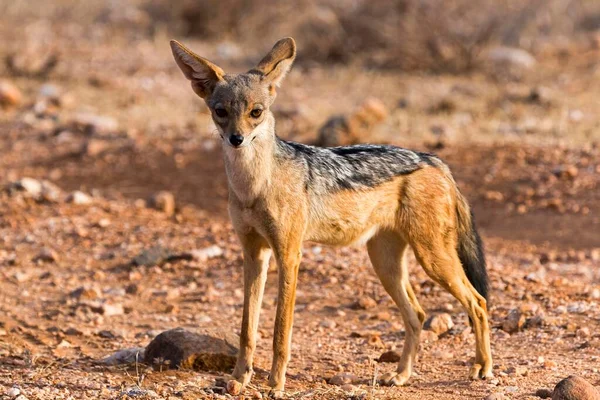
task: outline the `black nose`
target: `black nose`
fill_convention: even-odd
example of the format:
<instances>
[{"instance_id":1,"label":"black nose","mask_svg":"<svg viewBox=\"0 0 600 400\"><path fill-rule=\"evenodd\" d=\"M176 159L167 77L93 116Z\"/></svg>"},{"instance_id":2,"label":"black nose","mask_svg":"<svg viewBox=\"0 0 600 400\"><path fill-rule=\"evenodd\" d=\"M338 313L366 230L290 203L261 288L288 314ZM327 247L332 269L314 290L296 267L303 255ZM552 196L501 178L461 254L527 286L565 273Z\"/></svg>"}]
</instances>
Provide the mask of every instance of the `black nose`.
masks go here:
<instances>
[{"instance_id":1,"label":"black nose","mask_svg":"<svg viewBox=\"0 0 600 400\"><path fill-rule=\"evenodd\" d=\"M229 137L229 141L232 145L236 147L240 145L241 145L244 140L244 138L242 135L234 134Z\"/></svg>"}]
</instances>

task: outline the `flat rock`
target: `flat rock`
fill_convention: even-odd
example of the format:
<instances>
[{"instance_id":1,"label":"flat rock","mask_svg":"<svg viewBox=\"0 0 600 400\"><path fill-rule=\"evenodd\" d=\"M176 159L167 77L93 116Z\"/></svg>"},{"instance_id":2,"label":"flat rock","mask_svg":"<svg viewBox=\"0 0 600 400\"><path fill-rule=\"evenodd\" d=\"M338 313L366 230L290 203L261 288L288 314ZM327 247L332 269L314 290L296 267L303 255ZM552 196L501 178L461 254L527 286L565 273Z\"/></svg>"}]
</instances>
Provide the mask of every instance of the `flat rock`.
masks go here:
<instances>
[{"instance_id":1,"label":"flat rock","mask_svg":"<svg viewBox=\"0 0 600 400\"><path fill-rule=\"evenodd\" d=\"M352 374L348 373L338 373L329 379L329 384L339 386L341 386L358 382L358 377Z\"/></svg>"},{"instance_id":2,"label":"flat rock","mask_svg":"<svg viewBox=\"0 0 600 400\"><path fill-rule=\"evenodd\" d=\"M552 396L552 400L600 400L600 391L584 379L578 376L569 376L569 377L559 382L554 389Z\"/></svg>"},{"instance_id":3,"label":"flat rock","mask_svg":"<svg viewBox=\"0 0 600 400\"><path fill-rule=\"evenodd\" d=\"M145 359L146 363L168 366L168 368L180 368L207 371L219 371L230 372L235 365L238 349L239 338L235 334L213 329L203 329L196 332L191 332L181 328L176 328L162 333L152 340L146 348Z\"/></svg>"}]
</instances>

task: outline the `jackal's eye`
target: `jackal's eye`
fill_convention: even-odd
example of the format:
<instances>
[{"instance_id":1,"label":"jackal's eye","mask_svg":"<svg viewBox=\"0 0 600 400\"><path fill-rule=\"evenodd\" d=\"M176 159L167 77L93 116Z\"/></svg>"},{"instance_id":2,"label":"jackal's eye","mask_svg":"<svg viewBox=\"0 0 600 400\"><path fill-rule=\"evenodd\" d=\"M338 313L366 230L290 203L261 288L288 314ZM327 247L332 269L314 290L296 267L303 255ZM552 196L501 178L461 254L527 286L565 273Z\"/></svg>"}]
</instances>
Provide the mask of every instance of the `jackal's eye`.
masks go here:
<instances>
[{"instance_id":1,"label":"jackal's eye","mask_svg":"<svg viewBox=\"0 0 600 400\"><path fill-rule=\"evenodd\" d=\"M215 111L215 113L218 117L223 118L227 117L228 113L226 112L228 111L223 108L216 108Z\"/></svg>"},{"instance_id":2,"label":"jackal's eye","mask_svg":"<svg viewBox=\"0 0 600 400\"><path fill-rule=\"evenodd\" d=\"M259 118L262 114L263 110L261 109L253 109L250 113L251 117L255 118Z\"/></svg>"}]
</instances>

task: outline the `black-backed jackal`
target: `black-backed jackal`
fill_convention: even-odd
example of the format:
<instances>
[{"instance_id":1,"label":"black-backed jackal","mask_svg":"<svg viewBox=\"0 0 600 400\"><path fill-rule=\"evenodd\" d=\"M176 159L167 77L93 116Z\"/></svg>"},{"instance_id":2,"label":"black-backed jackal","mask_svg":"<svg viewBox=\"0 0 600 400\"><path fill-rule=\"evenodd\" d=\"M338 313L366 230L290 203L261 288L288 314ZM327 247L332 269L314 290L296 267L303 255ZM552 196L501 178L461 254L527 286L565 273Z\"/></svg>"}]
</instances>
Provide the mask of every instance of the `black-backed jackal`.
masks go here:
<instances>
[{"instance_id":1,"label":"black-backed jackal","mask_svg":"<svg viewBox=\"0 0 600 400\"><path fill-rule=\"evenodd\" d=\"M276 136L274 116L269 109L276 97L276 89L290 68L297 52L294 39L284 38L249 72L237 75L227 74L219 67L194 53L176 41L171 42L174 58L195 92L204 99L221 136L229 187L229 211L233 226L242 244L244 257L244 303L239 357L228 387L233 393L241 390L251 379L259 316L270 257L274 255L279 271L279 285L273 347L274 353L269 381L272 396L283 394L286 368L289 359L296 286L303 242L308 241L337 246L365 242L374 268L384 287L399 308L405 325L406 335L402 356L397 369L382 376L380 382L386 385L403 385L410 377L415 360L425 313L419 304L409 281L405 257L407 247L411 246L419 262L429 276L454 296L465 308L471 320L476 339L476 358L469 374L472 379L491 377L492 367L487 310L488 281L481 241L474 226L469 206L457 187L447 166L435 156L392 146L362 145L345 147L321 148L285 141Z\"/></svg>"}]
</instances>

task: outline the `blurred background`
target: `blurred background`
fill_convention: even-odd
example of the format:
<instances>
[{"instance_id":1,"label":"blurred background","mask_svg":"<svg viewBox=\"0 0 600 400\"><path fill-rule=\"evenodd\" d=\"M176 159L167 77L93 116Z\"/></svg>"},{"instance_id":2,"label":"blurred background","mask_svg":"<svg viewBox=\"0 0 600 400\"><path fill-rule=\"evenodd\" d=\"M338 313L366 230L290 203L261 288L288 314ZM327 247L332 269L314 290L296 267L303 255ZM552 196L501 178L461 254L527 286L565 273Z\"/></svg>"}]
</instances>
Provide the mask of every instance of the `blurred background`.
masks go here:
<instances>
[{"instance_id":1,"label":"blurred background","mask_svg":"<svg viewBox=\"0 0 600 400\"><path fill-rule=\"evenodd\" d=\"M168 41L174 37L230 72L248 71L281 36L294 36L299 48L298 60L274 104L279 136L324 146L366 142L389 143L436 152L448 160L476 207L483 226L506 238L570 240L569 223L585 228L573 245L599 243L591 227L598 228L599 195L596 186L600 169L597 156L600 137L600 2L593 0L479 0L475 6L470 0L359 0L275 2L256 0L163 0L80 1L0 0L1 148L0 177L8 182L24 175L49 179L66 187L103 190L117 197L144 198L158 190L174 191L178 200L225 216L226 189L215 130L204 103L194 95L171 58Z\"/></svg>"},{"instance_id":2,"label":"blurred background","mask_svg":"<svg viewBox=\"0 0 600 400\"><path fill-rule=\"evenodd\" d=\"M508 393L497 398L530 398L537 388L550 388L567 375L580 374L598 386L600 257L600 0L298 0L293 2L257 0L0 0L0 395L13 400L21 391L31 399L92 398L220 398L219 374L182 371L157 372L134 363L138 350L163 330L178 327L239 333L243 297L241 251L227 214L227 186L219 137L204 103L192 91L172 58L168 40L177 39L232 74L250 70L281 36L294 36L299 50L295 66L284 81L273 108L281 138L326 146L362 143L388 143L438 154L451 168L461 190L470 201L485 243L492 290L492 342L498 379L472 383L465 379L475 340L461 306L427 277L409 253L410 279L430 317L446 314L441 331L424 330L416 375L407 388L376 388L372 382L393 365L374 362L387 350L399 351L404 337L401 317L378 281L363 248L331 249L305 244L297 300L294 338L287 387L298 398L358 398L480 399L492 392ZM266 391L277 291L275 267L271 270L264 303L253 389Z\"/></svg>"}]
</instances>

